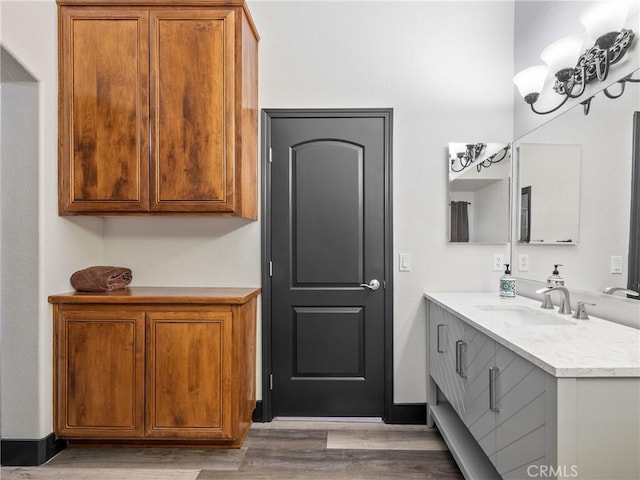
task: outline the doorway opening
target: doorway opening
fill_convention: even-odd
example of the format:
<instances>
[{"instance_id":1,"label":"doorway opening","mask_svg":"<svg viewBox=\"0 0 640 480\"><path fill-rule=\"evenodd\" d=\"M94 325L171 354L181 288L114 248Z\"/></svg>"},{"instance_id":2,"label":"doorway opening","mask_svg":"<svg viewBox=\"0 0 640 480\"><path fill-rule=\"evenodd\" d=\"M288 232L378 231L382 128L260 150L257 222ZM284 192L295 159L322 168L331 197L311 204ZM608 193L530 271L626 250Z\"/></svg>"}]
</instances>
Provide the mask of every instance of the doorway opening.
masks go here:
<instances>
[{"instance_id":1,"label":"doorway opening","mask_svg":"<svg viewBox=\"0 0 640 480\"><path fill-rule=\"evenodd\" d=\"M265 109L262 114L262 401L256 420L271 421L274 417L349 418L379 418L393 424L393 365L392 151L392 109Z\"/></svg>"}]
</instances>

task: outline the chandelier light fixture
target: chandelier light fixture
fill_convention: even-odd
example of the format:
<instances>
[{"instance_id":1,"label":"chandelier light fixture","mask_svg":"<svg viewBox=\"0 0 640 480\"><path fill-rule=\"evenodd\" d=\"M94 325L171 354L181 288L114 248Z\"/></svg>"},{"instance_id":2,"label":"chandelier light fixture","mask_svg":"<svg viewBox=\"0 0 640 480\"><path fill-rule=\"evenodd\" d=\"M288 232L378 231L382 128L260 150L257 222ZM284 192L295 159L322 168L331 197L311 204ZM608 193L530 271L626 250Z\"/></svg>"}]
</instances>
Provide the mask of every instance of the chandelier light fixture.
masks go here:
<instances>
[{"instance_id":1,"label":"chandelier light fixture","mask_svg":"<svg viewBox=\"0 0 640 480\"><path fill-rule=\"evenodd\" d=\"M540 57L546 63L527 68L518 73L513 79L525 101L535 113L543 115L554 112L560 108L571 98L578 98L584 93L588 83L595 80L602 82L606 80L611 66L619 62L633 43L635 35L632 30L623 28L632 3L628 0L611 0L604 2L594 2L581 12L579 20L586 30L589 38L596 38L595 43L584 51L585 41L580 36L570 36L562 38L548 45L541 53ZM563 97L559 104L549 110L543 111L536 109L535 105L542 91L549 72L556 78L552 89ZM605 89L605 94L610 98L617 98L623 93L626 82L640 82L629 75L616 83L622 84L618 93L612 93ZM586 114L590 105L591 97L583 102Z\"/></svg>"}]
</instances>

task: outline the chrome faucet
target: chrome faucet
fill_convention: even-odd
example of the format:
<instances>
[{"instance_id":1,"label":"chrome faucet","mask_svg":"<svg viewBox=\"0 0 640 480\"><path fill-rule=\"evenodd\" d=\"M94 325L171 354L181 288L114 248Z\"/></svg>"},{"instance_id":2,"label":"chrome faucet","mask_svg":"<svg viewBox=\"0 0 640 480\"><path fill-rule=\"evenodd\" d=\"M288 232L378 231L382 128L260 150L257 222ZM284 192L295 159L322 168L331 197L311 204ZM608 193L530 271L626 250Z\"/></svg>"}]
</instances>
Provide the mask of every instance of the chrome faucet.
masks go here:
<instances>
[{"instance_id":1,"label":"chrome faucet","mask_svg":"<svg viewBox=\"0 0 640 480\"><path fill-rule=\"evenodd\" d=\"M558 312L562 314L572 314L571 306L570 301L570 295L569 291L566 287L560 286L549 286L535 291L538 294L548 294L553 291L559 291L563 293L563 296L559 308Z\"/></svg>"},{"instance_id":2,"label":"chrome faucet","mask_svg":"<svg viewBox=\"0 0 640 480\"><path fill-rule=\"evenodd\" d=\"M619 292L623 294L630 295L628 296L640 297L640 293L637 292L633 290L627 289L623 287L608 287L603 290L604 295L605 294L613 295L615 292Z\"/></svg>"},{"instance_id":3,"label":"chrome faucet","mask_svg":"<svg viewBox=\"0 0 640 480\"><path fill-rule=\"evenodd\" d=\"M585 305L588 305L595 306L596 304L581 301L577 302L577 308L575 314L571 317L578 319L585 320L589 320L589 317L586 311Z\"/></svg>"}]
</instances>

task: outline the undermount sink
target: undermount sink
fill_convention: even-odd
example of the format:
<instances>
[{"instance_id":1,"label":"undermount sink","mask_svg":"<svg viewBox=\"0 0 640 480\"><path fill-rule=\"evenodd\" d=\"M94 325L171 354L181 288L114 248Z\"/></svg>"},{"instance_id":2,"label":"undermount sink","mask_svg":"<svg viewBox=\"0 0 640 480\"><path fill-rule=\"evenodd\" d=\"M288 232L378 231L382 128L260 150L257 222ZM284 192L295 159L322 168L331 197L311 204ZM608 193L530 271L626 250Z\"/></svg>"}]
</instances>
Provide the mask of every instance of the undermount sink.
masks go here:
<instances>
[{"instance_id":1,"label":"undermount sink","mask_svg":"<svg viewBox=\"0 0 640 480\"><path fill-rule=\"evenodd\" d=\"M541 326L564 325L576 325L575 322L554 316L544 312L522 305L479 305L477 308L484 311L490 312L491 317L493 318L515 326Z\"/></svg>"}]
</instances>

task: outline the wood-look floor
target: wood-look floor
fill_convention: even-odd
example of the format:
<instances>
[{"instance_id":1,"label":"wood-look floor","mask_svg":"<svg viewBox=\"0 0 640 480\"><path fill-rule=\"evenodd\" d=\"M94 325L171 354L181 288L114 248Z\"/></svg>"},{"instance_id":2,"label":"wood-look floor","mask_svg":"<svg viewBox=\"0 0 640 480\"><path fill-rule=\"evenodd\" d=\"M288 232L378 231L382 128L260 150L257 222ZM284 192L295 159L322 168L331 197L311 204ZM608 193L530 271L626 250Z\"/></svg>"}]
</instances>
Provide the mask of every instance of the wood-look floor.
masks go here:
<instances>
[{"instance_id":1,"label":"wood-look floor","mask_svg":"<svg viewBox=\"0 0 640 480\"><path fill-rule=\"evenodd\" d=\"M269 480L322 480L459 479L463 477L437 431L428 429L424 426L404 426L373 423L276 421L266 424L254 424L242 448L235 450L218 450L167 448L68 448L41 467L2 467L1 480L27 479L38 480L209 480L222 479Z\"/></svg>"}]
</instances>

